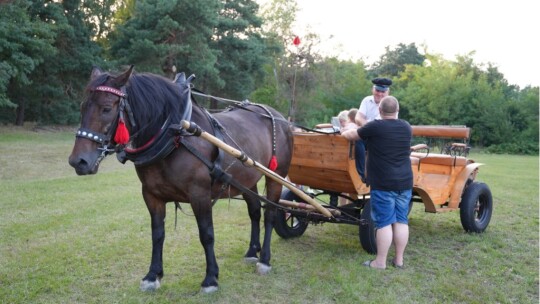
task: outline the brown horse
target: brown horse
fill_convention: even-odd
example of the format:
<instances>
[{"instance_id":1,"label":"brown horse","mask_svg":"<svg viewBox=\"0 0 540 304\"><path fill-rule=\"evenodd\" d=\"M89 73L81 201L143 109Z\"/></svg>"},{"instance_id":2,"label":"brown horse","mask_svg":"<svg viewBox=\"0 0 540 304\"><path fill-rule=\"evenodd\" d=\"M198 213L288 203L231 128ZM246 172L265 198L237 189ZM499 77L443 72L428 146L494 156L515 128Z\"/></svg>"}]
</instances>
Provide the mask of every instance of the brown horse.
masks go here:
<instances>
[{"instance_id":1,"label":"brown horse","mask_svg":"<svg viewBox=\"0 0 540 304\"><path fill-rule=\"evenodd\" d=\"M130 160L134 162L137 174L142 184L142 193L151 218L152 240L152 255L149 270L141 282L141 290L154 290L160 287L160 280L163 276L162 252L165 236L166 202L181 202L191 204L197 222L200 240L206 255L206 275L201 285L204 292L217 291L219 270L214 251L214 236L212 212L213 199L239 195L241 191L219 176L227 176L254 192L244 191L242 195L247 204L251 223L251 240L244 258L257 261L257 271L263 275L270 270L270 250L271 236L276 213L273 204L265 204L264 221L265 232L262 248L260 242L261 202L257 194L257 182L261 177L261 173L242 164L238 159L222 153L213 145L198 137L189 136L181 130L173 130L172 125L177 124L183 119L192 121L210 134L221 135L224 142L242 151L252 159L262 164L268 164L277 159L276 173L286 177L290 163L293 139L288 122L275 110L265 106L248 104L212 116L204 109L192 102L189 79L181 76L174 82L157 75L133 72L132 67L120 75L113 75L94 68L86 90L87 98L81 105L81 123L69 161L78 175L96 174L101 161L106 155L118 152L117 157L123 162ZM267 199L272 202L278 202L283 187L272 179L266 178ZM123 142L127 134L130 142Z\"/></svg>"}]
</instances>

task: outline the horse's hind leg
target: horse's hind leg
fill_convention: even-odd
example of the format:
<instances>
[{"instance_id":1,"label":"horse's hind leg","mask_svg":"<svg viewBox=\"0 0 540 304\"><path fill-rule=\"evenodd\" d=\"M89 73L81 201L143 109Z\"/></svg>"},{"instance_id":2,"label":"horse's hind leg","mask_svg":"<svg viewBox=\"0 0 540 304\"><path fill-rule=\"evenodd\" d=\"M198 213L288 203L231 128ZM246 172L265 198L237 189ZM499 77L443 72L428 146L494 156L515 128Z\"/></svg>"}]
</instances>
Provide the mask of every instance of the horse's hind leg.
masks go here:
<instances>
[{"instance_id":1,"label":"horse's hind leg","mask_svg":"<svg viewBox=\"0 0 540 304\"><path fill-rule=\"evenodd\" d=\"M218 290L218 286L219 268L216 259L214 249L214 233L211 202L209 197L206 199L201 199L191 204L195 215L199 231L199 238L205 252L206 262L206 274L205 278L201 284L202 288L202 292L207 293L213 292Z\"/></svg>"},{"instance_id":2,"label":"horse's hind leg","mask_svg":"<svg viewBox=\"0 0 540 304\"><path fill-rule=\"evenodd\" d=\"M276 216L276 206L269 204L265 205L264 220L264 226L265 228L263 244L261 252L260 257L259 263L257 263L257 272L260 274L267 274L271 269L270 261L271 257L271 249L270 251L271 238ZM267 194L267 199L275 203L279 202L282 186L278 183L274 181L269 178L266 178Z\"/></svg>"},{"instance_id":3,"label":"horse's hind leg","mask_svg":"<svg viewBox=\"0 0 540 304\"><path fill-rule=\"evenodd\" d=\"M166 207L165 202L160 201L143 190L143 196L150 214L151 219L152 239L152 256L149 271L145 277L141 280L140 287L141 291L150 291L158 289L160 286L160 281L164 274L163 270L162 255L163 246L165 238L165 229L164 222L166 214Z\"/></svg>"},{"instance_id":4,"label":"horse's hind leg","mask_svg":"<svg viewBox=\"0 0 540 304\"><path fill-rule=\"evenodd\" d=\"M249 247L244 257L247 262L254 262L252 263L259 262L258 253L261 249L260 240L260 228L261 208L261 204L259 198L255 196L244 193L243 197L247 204L248 211L251 222L251 231L250 242ZM250 189L254 192L258 194L256 185Z\"/></svg>"}]
</instances>

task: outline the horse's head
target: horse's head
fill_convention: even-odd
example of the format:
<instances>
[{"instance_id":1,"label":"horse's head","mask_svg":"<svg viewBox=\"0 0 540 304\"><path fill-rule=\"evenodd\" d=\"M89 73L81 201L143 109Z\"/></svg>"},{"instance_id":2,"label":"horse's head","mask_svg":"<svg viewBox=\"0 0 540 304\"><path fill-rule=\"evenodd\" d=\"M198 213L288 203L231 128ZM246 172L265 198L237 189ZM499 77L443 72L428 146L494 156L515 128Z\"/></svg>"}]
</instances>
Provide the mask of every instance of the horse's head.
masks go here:
<instances>
[{"instance_id":1,"label":"horse's head","mask_svg":"<svg viewBox=\"0 0 540 304\"><path fill-rule=\"evenodd\" d=\"M86 99L81 105L81 120L80 127L76 134L76 140L71 154L69 157L69 163L75 170L78 175L94 174L98 171L99 165L106 155L114 152L114 149L117 144L113 138L117 128L120 114L124 111L122 108L125 101L124 87L132 73L133 67L131 67L125 72L117 76L113 76L103 72L95 66L91 74L91 79L86 90Z\"/></svg>"}]
</instances>

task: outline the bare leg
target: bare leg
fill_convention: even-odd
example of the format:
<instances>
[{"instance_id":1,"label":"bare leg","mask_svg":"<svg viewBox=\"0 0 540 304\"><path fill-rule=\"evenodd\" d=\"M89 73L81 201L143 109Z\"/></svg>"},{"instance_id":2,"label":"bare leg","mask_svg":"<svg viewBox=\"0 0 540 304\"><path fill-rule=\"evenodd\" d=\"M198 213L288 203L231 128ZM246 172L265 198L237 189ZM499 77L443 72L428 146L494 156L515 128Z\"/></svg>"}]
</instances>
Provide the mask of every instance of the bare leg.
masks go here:
<instances>
[{"instance_id":1,"label":"bare leg","mask_svg":"<svg viewBox=\"0 0 540 304\"><path fill-rule=\"evenodd\" d=\"M392 243L393 235L392 225L389 225L377 230L376 235L377 255L375 260L371 263L371 267L384 269L386 266L386 261L388 252Z\"/></svg>"},{"instance_id":2,"label":"bare leg","mask_svg":"<svg viewBox=\"0 0 540 304\"><path fill-rule=\"evenodd\" d=\"M397 265L403 265L403 258L404 252L408 242L409 234L409 227L407 224L399 223L395 223L392 225L393 231L393 239L396 251L396 255L393 262Z\"/></svg>"}]
</instances>

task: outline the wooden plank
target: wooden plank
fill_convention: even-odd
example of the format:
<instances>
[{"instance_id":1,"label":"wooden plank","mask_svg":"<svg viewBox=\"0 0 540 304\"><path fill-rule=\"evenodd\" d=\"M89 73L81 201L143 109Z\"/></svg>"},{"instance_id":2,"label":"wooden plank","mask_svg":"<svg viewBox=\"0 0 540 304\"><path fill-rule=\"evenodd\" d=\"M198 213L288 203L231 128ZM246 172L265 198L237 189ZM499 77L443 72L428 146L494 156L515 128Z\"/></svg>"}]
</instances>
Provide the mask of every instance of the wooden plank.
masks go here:
<instances>
[{"instance_id":1,"label":"wooden plank","mask_svg":"<svg viewBox=\"0 0 540 304\"><path fill-rule=\"evenodd\" d=\"M291 165L289 175L289 179L294 183L308 186L315 189L325 190L337 192L356 193L355 185L351 182L351 178L348 172L329 169L325 169L309 167L297 166Z\"/></svg>"},{"instance_id":2,"label":"wooden plank","mask_svg":"<svg viewBox=\"0 0 540 304\"><path fill-rule=\"evenodd\" d=\"M309 154L310 158L294 158L290 165L295 165L309 167L314 168L329 169L341 171L348 171L348 160L343 158L337 158L326 156L324 157L320 155L314 154Z\"/></svg>"},{"instance_id":3,"label":"wooden plank","mask_svg":"<svg viewBox=\"0 0 540 304\"><path fill-rule=\"evenodd\" d=\"M463 126L411 126L413 131L413 136L424 137L449 138L459 139L463 139L467 140L470 136L470 128Z\"/></svg>"},{"instance_id":4,"label":"wooden plank","mask_svg":"<svg viewBox=\"0 0 540 304\"><path fill-rule=\"evenodd\" d=\"M347 171L348 169L349 155L350 145L349 141L339 135L308 133L295 133L294 142L294 147L293 156L291 164L295 165L315 168Z\"/></svg>"},{"instance_id":5,"label":"wooden plank","mask_svg":"<svg viewBox=\"0 0 540 304\"><path fill-rule=\"evenodd\" d=\"M451 179L450 175L438 174L426 173L422 173L419 177L416 184L414 186L424 189L429 195L434 205L440 205L444 204L449 196L450 192L450 185L448 184Z\"/></svg>"},{"instance_id":6,"label":"wooden plank","mask_svg":"<svg viewBox=\"0 0 540 304\"><path fill-rule=\"evenodd\" d=\"M322 153L324 154L333 152L342 154L347 155L348 149L345 147L340 146L342 145L327 145L321 146L325 143L310 142L302 143L296 143L295 141L294 148L294 149L298 151L297 153L307 152L311 152Z\"/></svg>"}]
</instances>

